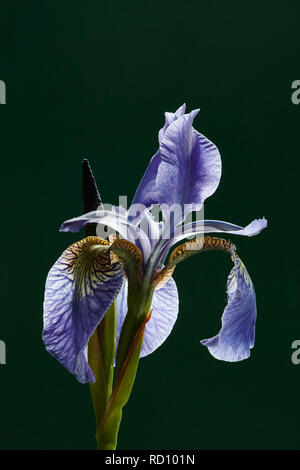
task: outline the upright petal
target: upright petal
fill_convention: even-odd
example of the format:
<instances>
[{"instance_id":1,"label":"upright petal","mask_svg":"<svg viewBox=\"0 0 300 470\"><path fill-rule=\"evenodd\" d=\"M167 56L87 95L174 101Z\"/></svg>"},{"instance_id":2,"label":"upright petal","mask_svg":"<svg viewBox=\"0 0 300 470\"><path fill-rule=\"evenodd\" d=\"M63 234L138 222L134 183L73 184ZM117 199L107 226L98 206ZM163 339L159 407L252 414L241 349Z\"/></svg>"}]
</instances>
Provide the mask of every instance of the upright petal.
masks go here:
<instances>
[{"instance_id":1,"label":"upright petal","mask_svg":"<svg viewBox=\"0 0 300 470\"><path fill-rule=\"evenodd\" d=\"M148 237L150 244L150 251L149 255L150 255L152 250L153 250L160 239L162 234L163 228L163 222L159 222L155 220L154 216L152 214L149 210L146 210L143 217L140 222L140 225L139 225L142 230Z\"/></svg>"},{"instance_id":2,"label":"upright petal","mask_svg":"<svg viewBox=\"0 0 300 470\"><path fill-rule=\"evenodd\" d=\"M138 187L131 205L141 204L147 207L151 207L152 205L157 203L156 183L155 183L158 170L161 160L160 152L158 150L152 158L148 167ZM185 110L185 103L174 113L165 113L165 123L163 128L159 132L159 142L161 141L168 127L172 123L177 119L184 114Z\"/></svg>"},{"instance_id":3,"label":"upright petal","mask_svg":"<svg viewBox=\"0 0 300 470\"><path fill-rule=\"evenodd\" d=\"M175 113L170 112L166 112L165 115L165 122L164 126L159 132L159 144L163 138L166 131L170 124L171 124L180 117L184 115L185 113L186 108L186 104L184 103L180 108L179 107Z\"/></svg>"},{"instance_id":4,"label":"upright petal","mask_svg":"<svg viewBox=\"0 0 300 470\"><path fill-rule=\"evenodd\" d=\"M182 212L181 221L189 211L198 209L203 203L205 199L215 191L219 183L221 175L221 160L218 150L214 144L192 127L193 120L199 110L195 110L188 114L184 114L185 110L185 104L174 113L165 113L165 124L159 133L159 150L152 159L141 181L134 198L132 204L144 204L146 208L154 204L175 205L179 205Z\"/></svg>"},{"instance_id":5,"label":"upright petal","mask_svg":"<svg viewBox=\"0 0 300 470\"><path fill-rule=\"evenodd\" d=\"M134 197L132 202L132 206L137 205L144 205L145 209L157 203L157 199L156 186L155 182L159 166L161 162L161 157L159 151L157 151L151 160L148 166L144 175L141 180ZM129 207L129 212L130 216L133 213L132 217L134 218L134 211Z\"/></svg>"},{"instance_id":6,"label":"upright petal","mask_svg":"<svg viewBox=\"0 0 300 470\"><path fill-rule=\"evenodd\" d=\"M111 264L108 242L97 237L88 237L72 245L65 251L51 269L48 275L46 282L44 305L44 321L43 338L47 351L51 354L69 371L74 374L78 381L84 383L96 380L88 363L87 348L89 339L116 297L122 285L123 279L123 271L119 263Z\"/></svg>"},{"instance_id":7,"label":"upright petal","mask_svg":"<svg viewBox=\"0 0 300 470\"><path fill-rule=\"evenodd\" d=\"M199 110L195 110L190 113L182 116L169 125L160 144L160 149L161 163L158 169L156 181L157 195L157 200L159 204L164 204L169 207L177 205L181 207L182 214L181 218L178 222L183 220L188 212L199 209L207 197L214 193L219 183L221 175L221 159L217 147L204 136L196 131L192 126L193 121Z\"/></svg>"},{"instance_id":8,"label":"upright petal","mask_svg":"<svg viewBox=\"0 0 300 470\"><path fill-rule=\"evenodd\" d=\"M244 265L235 252L233 253L234 266L227 280L227 286L228 302L222 316L222 327L219 333L215 336L209 339L202 340L201 343L208 347L209 352L217 359L232 362L240 361L246 359L250 356L250 350L254 345L256 316L257 316L255 291L249 275Z\"/></svg>"},{"instance_id":9,"label":"upright petal","mask_svg":"<svg viewBox=\"0 0 300 470\"><path fill-rule=\"evenodd\" d=\"M151 306L152 312L150 320L148 321L146 325L143 343L140 356L143 357L149 355L163 343L169 335L177 319L179 304L177 288L174 279L170 278L166 284L160 289L155 290L154 293ZM121 290L117 298L117 344L118 342L121 331L127 312L127 282L124 278L124 282Z\"/></svg>"}]
</instances>

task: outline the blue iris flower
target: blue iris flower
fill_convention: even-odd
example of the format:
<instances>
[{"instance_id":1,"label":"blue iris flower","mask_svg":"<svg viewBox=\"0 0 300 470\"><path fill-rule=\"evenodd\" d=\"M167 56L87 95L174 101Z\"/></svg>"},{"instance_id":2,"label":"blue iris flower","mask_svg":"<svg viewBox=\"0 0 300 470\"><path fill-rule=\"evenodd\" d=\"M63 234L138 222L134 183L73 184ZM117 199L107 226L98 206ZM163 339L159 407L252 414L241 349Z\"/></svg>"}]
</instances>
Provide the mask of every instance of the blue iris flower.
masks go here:
<instances>
[{"instance_id":1,"label":"blue iris flower","mask_svg":"<svg viewBox=\"0 0 300 470\"><path fill-rule=\"evenodd\" d=\"M249 236L256 235L268 225L265 219L255 220L245 227L218 220L201 220L185 223L187 215L202 208L205 200L217 190L221 175L221 159L217 147L192 126L199 109L186 114L184 105L174 113L165 113L165 125L159 132L159 149L153 157L139 185L131 205L127 211L120 206L107 210L101 208L64 222L59 230L75 232L91 224L110 227L117 234L106 239L96 236L89 236L69 247L56 262L48 274L45 291L43 339L47 350L82 383L96 381L88 360L88 345L90 338L112 304L116 300L117 312L116 343L118 343L128 310L128 291L132 276L136 275L137 281L142 286L146 284L153 287L150 310L152 316L146 324L140 357L148 355L158 348L168 337L177 319L179 304L177 288L172 275L177 264L192 255L208 250L221 250L229 253L234 264L227 281L227 304L223 312L221 329L216 336L200 341L216 359L233 362L248 358L254 343L256 315L256 301L254 288L250 277L233 244L229 241L207 235L213 233L219 233ZM156 221L151 211L156 204L162 209L163 222ZM184 243L174 248L180 242Z\"/></svg>"}]
</instances>

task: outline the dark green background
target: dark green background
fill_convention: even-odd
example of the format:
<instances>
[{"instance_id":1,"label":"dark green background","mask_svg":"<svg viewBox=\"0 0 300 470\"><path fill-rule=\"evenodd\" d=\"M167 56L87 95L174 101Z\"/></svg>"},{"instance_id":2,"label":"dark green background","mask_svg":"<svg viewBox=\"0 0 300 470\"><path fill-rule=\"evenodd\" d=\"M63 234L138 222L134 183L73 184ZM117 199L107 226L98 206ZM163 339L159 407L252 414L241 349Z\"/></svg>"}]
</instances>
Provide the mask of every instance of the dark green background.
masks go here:
<instances>
[{"instance_id":1,"label":"dark green background","mask_svg":"<svg viewBox=\"0 0 300 470\"><path fill-rule=\"evenodd\" d=\"M231 267L230 258L218 253L210 253L188 260L177 268L174 275L180 294L180 315L172 333L160 349L141 361L132 397L125 408L119 436L119 449L299 449L299 403L300 367L291 363L291 341L300 339L299 294L298 200L300 145L299 139L300 107L291 103L291 82L299 78L299 2L144 1L12 1L1 5L1 47L0 78L7 84L7 104L1 107L1 218L2 222L0 339L7 343L7 364L0 366L0 449L94 449L94 419L88 386L81 385L45 351L41 340L43 289L48 270L61 253L78 236L57 232L61 222L81 213L81 158L89 157L105 202L118 203L118 195L128 195L130 200L151 157L157 149L157 133L163 122L163 111L173 111L185 101L189 110L201 107L194 126L218 145L223 159L222 181L217 191L206 203L205 217L226 220L243 225L258 217L269 218L269 228L255 238L233 238L256 287L258 310L256 345L249 360L231 365L213 359L198 340L217 334L225 301L225 281Z\"/></svg>"}]
</instances>

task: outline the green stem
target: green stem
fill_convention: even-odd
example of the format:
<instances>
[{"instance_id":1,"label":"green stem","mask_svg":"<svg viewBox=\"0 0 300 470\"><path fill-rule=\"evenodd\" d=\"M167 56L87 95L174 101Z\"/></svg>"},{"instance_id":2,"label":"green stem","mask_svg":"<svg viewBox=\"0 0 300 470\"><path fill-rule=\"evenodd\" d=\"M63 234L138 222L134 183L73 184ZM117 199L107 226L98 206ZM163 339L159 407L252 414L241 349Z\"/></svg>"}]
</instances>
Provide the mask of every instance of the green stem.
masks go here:
<instances>
[{"instance_id":1,"label":"green stem","mask_svg":"<svg viewBox=\"0 0 300 470\"><path fill-rule=\"evenodd\" d=\"M106 314L104 318L90 339L88 347L88 354L89 364L96 378L96 383L90 383L90 388L94 409L96 420L96 426L97 432L105 413L108 401L112 391L114 367L114 362L116 343L116 303L114 302Z\"/></svg>"},{"instance_id":2,"label":"green stem","mask_svg":"<svg viewBox=\"0 0 300 470\"><path fill-rule=\"evenodd\" d=\"M107 382L107 397L108 399L112 391L114 371L114 366L116 346L116 324L117 320L116 301L115 301L110 308L106 314L104 319L100 326L100 344L102 352L103 361L104 367L104 374L106 378Z\"/></svg>"},{"instance_id":3,"label":"green stem","mask_svg":"<svg viewBox=\"0 0 300 470\"><path fill-rule=\"evenodd\" d=\"M119 341L115 372L115 382L112 389L114 368L116 327L116 309L115 305L108 311L104 319L89 342L89 361L96 378L96 384L90 384L96 417L97 427L96 439L99 450L111 450L116 448L118 433L122 416L122 409L129 399L137 371L146 322L150 319L149 313L154 289L147 284L129 283L128 292L128 311L122 329Z\"/></svg>"},{"instance_id":4,"label":"green stem","mask_svg":"<svg viewBox=\"0 0 300 470\"><path fill-rule=\"evenodd\" d=\"M119 375L121 367L124 362L136 333L145 320L150 310L154 290L155 289L144 283L136 286L131 286L129 281L128 290L128 310L122 329L119 340L116 361L116 377Z\"/></svg>"},{"instance_id":5,"label":"green stem","mask_svg":"<svg viewBox=\"0 0 300 470\"><path fill-rule=\"evenodd\" d=\"M108 401L105 414L99 428L97 435L98 450L116 450L118 433L122 416L122 408L127 402L130 396L136 375L143 338L144 334L145 326L147 319L145 319L133 338L130 348L124 362L116 379L114 387L111 396Z\"/></svg>"}]
</instances>

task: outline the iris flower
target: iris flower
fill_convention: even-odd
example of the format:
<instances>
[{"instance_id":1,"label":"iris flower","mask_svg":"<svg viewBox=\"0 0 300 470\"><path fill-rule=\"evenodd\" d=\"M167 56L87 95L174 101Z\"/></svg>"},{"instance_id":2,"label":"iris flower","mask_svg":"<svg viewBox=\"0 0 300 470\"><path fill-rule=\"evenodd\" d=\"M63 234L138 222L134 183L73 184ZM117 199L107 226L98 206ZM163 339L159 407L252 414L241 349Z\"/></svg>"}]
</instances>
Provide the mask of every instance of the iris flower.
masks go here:
<instances>
[{"instance_id":1,"label":"iris flower","mask_svg":"<svg viewBox=\"0 0 300 470\"><path fill-rule=\"evenodd\" d=\"M165 113L165 123L158 136L159 147L152 159L138 187L131 205L127 211L119 205L105 211L97 192L97 206L81 216L65 221L59 231L77 232L84 227L91 234L66 249L50 270L46 282L44 306L44 322L43 339L47 350L81 383L96 382L89 355L89 341L111 306L116 305L116 317L115 340L117 346L113 361L118 375L124 365L138 329L143 325L143 336L139 353L140 357L147 356L157 349L167 338L176 322L179 306L177 287L172 275L177 264L190 256L210 250L217 250L229 253L233 262L233 267L227 279L227 302L222 317L220 330L214 337L200 341L216 359L232 362L249 358L250 350L254 344L256 313L256 301L254 288L251 279L232 242L208 235L214 233L248 236L257 235L268 224L264 218L253 221L245 227L218 220L200 220L186 223L187 215L202 208L206 199L216 191L221 178L221 158L217 147L203 135L194 129L193 122L199 110L194 110L186 115L184 104L174 113ZM105 225L116 233L106 238L97 236ZM151 213L155 205L161 208L163 221L157 221ZM92 190L96 191L93 177L90 171L90 182ZM85 167L90 170L86 161Z\"/></svg>"}]
</instances>

